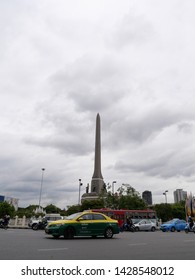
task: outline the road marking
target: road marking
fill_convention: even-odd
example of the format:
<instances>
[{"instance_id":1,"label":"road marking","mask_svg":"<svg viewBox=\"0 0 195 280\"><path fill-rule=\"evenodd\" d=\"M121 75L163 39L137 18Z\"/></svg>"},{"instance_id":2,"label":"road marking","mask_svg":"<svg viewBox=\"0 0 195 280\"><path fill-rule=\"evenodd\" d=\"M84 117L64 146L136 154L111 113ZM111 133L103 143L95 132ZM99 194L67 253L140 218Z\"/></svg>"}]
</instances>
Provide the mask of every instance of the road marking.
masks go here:
<instances>
[{"instance_id":1,"label":"road marking","mask_svg":"<svg viewBox=\"0 0 195 280\"><path fill-rule=\"evenodd\" d=\"M48 249L38 249L38 251L55 251L68 250L68 248L52 248Z\"/></svg>"},{"instance_id":2,"label":"road marking","mask_svg":"<svg viewBox=\"0 0 195 280\"><path fill-rule=\"evenodd\" d=\"M130 243L132 244L128 244L128 246L138 246L147 245L147 243Z\"/></svg>"},{"instance_id":3,"label":"road marking","mask_svg":"<svg viewBox=\"0 0 195 280\"><path fill-rule=\"evenodd\" d=\"M192 240L184 240L184 242L194 242L194 239L190 239Z\"/></svg>"}]
</instances>

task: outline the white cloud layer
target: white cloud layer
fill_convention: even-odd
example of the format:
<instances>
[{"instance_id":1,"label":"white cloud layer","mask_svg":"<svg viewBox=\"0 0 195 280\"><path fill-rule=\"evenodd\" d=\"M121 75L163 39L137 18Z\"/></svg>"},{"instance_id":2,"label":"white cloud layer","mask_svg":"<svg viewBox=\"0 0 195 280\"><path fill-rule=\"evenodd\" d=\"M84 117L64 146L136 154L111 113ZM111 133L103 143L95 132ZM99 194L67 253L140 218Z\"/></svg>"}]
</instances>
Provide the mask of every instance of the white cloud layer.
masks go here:
<instances>
[{"instance_id":1,"label":"white cloud layer","mask_svg":"<svg viewBox=\"0 0 195 280\"><path fill-rule=\"evenodd\" d=\"M102 133L102 173L107 184L117 180L115 187L120 187L122 183L128 183L141 193L146 190L152 191L154 203L164 202L163 191L168 190L168 202L173 202L173 191L178 187L194 194L195 168L194 156L195 152L195 81L193 77L195 65L195 20L194 16L195 6L194 1L142 0L137 1L129 0L117 1L113 0L81 1L54 0L16 1L0 1L0 100L1 117L0 122L0 194L19 198L19 206L27 206L31 204L38 204L41 181L41 169L45 167L42 197L42 205L54 204L61 208L78 203L78 178L82 179L83 185L82 194L93 176L96 114L100 112Z\"/></svg>"}]
</instances>

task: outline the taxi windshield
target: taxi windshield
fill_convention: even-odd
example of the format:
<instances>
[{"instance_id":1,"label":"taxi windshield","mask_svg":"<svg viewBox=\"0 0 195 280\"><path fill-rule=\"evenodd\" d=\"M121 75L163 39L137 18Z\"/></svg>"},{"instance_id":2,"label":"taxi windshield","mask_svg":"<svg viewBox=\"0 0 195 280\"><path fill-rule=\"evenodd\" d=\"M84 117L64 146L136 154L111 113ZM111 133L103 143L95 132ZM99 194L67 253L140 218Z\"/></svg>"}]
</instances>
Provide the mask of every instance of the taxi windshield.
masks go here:
<instances>
[{"instance_id":1,"label":"taxi windshield","mask_svg":"<svg viewBox=\"0 0 195 280\"><path fill-rule=\"evenodd\" d=\"M75 219L83 213L81 212L77 213L75 213L66 217L65 219L68 220L74 220Z\"/></svg>"}]
</instances>

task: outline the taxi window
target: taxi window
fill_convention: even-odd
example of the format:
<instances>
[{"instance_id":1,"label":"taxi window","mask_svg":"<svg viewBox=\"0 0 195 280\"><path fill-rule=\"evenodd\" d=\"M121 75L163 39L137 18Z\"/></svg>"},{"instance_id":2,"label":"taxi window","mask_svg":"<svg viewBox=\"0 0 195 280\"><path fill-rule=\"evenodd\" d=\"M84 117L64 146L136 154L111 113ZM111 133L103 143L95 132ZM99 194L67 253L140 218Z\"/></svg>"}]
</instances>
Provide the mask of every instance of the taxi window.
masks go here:
<instances>
[{"instance_id":1,"label":"taxi window","mask_svg":"<svg viewBox=\"0 0 195 280\"><path fill-rule=\"evenodd\" d=\"M96 220L105 220L105 217L103 215L99 214L93 214L93 219Z\"/></svg>"},{"instance_id":2,"label":"taxi window","mask_svg":"<svg viewBox=\"0 0 195 280\"><path fill-rule=\"evenodd\" d=\"M93 219L92 214L85 214L81 216L82 219L87 220L92 220Z\"/></svg>"}]
</instances>

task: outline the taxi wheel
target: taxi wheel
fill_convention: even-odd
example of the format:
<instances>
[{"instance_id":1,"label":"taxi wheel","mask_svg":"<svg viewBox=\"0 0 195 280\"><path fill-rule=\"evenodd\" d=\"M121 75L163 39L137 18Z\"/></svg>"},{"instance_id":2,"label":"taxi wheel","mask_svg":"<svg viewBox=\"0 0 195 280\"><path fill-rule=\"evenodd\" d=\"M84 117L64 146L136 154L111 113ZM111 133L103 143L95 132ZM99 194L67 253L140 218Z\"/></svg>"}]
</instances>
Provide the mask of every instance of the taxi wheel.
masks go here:
<instances>
[{"instance_id":1,"label":"taxi wheel","mask_svg":"<svg viewBox=\"0 0 195 280\"><path fill-rule=\"evenodd\" d=\"M113 232L112 227L111 229L110 227L106 229L104 235L105 238L112 238L113 236Z\"/></svg>"},{"instance_id":2,"label":"taxi wheel","mask_svg":"<svg viewBox=\"0 0 195 280\"><path fill-rule=\"evenodd\" d=\"M74 238L75 232L73 227L69 227L65 230L64 234L64 238L70 239Z\"/></svg>"}]
</instances>

